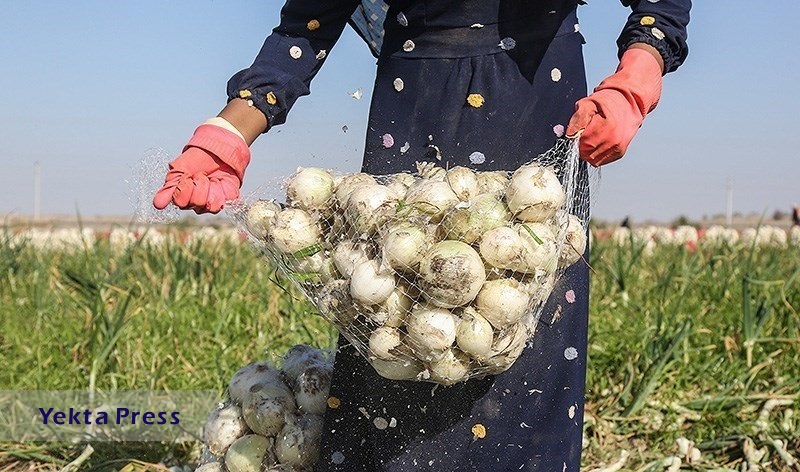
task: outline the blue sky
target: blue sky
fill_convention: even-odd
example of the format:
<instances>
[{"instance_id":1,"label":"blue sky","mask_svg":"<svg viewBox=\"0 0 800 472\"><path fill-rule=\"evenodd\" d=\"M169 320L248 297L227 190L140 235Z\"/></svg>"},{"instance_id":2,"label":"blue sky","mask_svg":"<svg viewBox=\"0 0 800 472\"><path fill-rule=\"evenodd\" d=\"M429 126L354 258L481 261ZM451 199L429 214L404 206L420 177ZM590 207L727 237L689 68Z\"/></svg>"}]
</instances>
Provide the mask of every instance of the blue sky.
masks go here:
<instances>
[{"instance_id":1,"label":"blue sky","mask_svg":"<svg viewBox=\"0 0 800 472\"><path fill-rule=\"evenodd\" d=\"M131 214L132 170L150 148L163 148L174 154L182 147L196 125L217 113L225 101L225 84L230 75L248 66L276 21L282 1L161 1L115 2L80 0L61 2L30 0L0 5L0 56L3 62L0 89L0 215L33 213L33 162L42 163L42 214L124 215ZM597 218L653 218L667 221L682 214L695 218L725 212L727 179L734 181L734 210L744 213L788 210L793 202L800 203L800 135L795 128L800 64L793 21L800 16L800 1L778 0L760 4L743 0L695 1L690 28L690 59L677 73L667 76L661 104L649 118L623 161L604 167L594 210ZM348 28L312 85L312 95L297 103L286 124L276 128L253 145L253 160L246 177L244 193L250 193L301 166L318 165L351 172L359 168L375 62L364 44ZM581 30L588 40L585 49L589 84L595 85L616 67L615 41L628 10L612 0L592 0L579 10ZM363 87L366 97L355 101L347 93Z\"/></svg>"}]
</instances>

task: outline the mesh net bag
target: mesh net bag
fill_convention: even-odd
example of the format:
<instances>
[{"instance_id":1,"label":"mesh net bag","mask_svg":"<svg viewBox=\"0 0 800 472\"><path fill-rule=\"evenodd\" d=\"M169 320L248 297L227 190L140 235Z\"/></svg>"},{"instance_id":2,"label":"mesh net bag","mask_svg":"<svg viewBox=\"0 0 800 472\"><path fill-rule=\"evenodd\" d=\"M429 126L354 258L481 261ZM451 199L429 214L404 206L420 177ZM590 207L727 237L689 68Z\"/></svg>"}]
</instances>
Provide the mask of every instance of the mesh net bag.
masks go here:
<instances>
[{"instance_id":1,"label":"mesh net bag","mask_svg":"<svg viewBox=\"0 0 800 472\"><path fill-rule=\"evenodd\" d=\"M360 173L340 176L318 168L299 169L285 184L286 201L260 200L240 203L233 213L255 247L307 296L323 317L332 322L381 375L389 379L428 381L446 385L508 369L520 355L557 280L566 267L581 260L586 244L588 194L575 140L563 139L547 152L513 172L479 172L464 167L442 168L431 162L417 163L417 172L377 176Z\"/></svg>"}]
</instances>

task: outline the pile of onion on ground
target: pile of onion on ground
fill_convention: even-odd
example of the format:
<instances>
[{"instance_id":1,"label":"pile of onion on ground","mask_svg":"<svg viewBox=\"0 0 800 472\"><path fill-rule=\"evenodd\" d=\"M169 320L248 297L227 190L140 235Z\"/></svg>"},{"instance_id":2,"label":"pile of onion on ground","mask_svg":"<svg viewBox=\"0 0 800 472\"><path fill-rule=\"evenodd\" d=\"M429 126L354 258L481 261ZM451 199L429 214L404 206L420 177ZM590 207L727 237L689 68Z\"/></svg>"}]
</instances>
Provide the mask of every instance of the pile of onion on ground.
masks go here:
<instances>
[{"instance_id":1,"label":"pile of onion on ground","mask_svg":"<svg viewBox=\"0 0 800 472\"><path fill-rule=\"evenodd\" d=\"M323 352L306 345L296 345L286 352L280 371L266 361L242 367L232 378L228 390L228 399L210 414L203 429L203 456L196 472L304 472L310 470L318 459L320 442L332 371L332 361Z\"/></svg>"},{"instance_id":2,"label":"pile of onion on ground","mask_svg":"<svg viewBox=\"0 0 800 472\"><path fill-rule=\"evenodd\" d=\"M396 174L378 177L360 173L338 176L319 168L300 168L287 183L285 204L263 199L241 207L237 213L256 246L281 268L283 273L298 284L324 317L334 323L382 376L397 380L422 380L448 385L477 376L505 371L517 359L533 331L541 308L552 290L557 276L564 268L580 260L587 244L584 223L569 211L573 200L553 168L531 163L513 172L477 172L461 166L447 170L431 163L418 163L416 174Z\"/></svg>"}]
</instances>

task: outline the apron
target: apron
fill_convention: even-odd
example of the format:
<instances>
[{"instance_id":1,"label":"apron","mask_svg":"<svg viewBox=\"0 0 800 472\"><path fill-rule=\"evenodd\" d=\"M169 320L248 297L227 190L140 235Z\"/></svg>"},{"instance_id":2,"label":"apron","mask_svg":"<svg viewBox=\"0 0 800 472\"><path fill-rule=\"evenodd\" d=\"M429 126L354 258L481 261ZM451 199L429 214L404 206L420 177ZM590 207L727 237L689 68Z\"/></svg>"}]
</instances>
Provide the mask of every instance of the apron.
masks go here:
<instances>
[{"instance_id":1,"label":"apron","mask_svg":"<svg viewBox=\"0 0 800 472\"><path fill-rule=\"evenodd\" d=\"M459 165L479 170L513 170L550 148L564 131L578 99L586 95L581 36L577 29L576 1L471 0L390 1L382 34L377 36L378 69L369 117L363 171L376 175L413 170L415 161L432 161L446 168ZM578 471L580 467L586 363L589 281L587 266L580 261L567 270L547 302L534 335L515 364L504 373L445 387L426 382L393 381L381 378L345 338L340 337L330 395L339 401L326 412L320 457L315 472L430 471Z\"/></svg>"}]
</instances>

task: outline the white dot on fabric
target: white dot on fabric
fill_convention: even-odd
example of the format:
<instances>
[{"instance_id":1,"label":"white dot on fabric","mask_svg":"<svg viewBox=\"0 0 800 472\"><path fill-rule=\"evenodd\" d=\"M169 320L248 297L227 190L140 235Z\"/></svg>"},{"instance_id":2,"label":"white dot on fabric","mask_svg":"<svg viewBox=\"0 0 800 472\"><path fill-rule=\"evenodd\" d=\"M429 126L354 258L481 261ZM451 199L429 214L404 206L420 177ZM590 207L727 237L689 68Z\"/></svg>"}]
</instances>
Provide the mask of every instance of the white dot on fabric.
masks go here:
<instances>
[{"instance_id":1,"label":"white dot on fabric","mask_svg":"<svg viewBox=\"0 0 800 472\"><path fill-rule=\"evenodd\" d=\"M486 158L484 154L476 151L471 154L470 154L469 158L471 163L475 165L483 164L484 163Z\"/></svg>"},{"instance_id":2,"label":"white dot on fabric","mask_svg":"<svg viewBox=\"0 0 800 472\"><path fill-rule=\"evenodd\" d=\"M415 43L411 40L407 40L403 45L403 49L405 52L409 52L413 51L415 47Z\"/></svg>"},{"instance_id":3,"label":"white dot on fabric","mask_svg":"<svg viewBox=\"0 0 800 472\"><path fill-rule=\"evenodd\" d=\"M577 358L578 354L577 349L573 347L568 347L564 352L564 357L568 360L574 360Z\"/></svg>"},{"instance_id":4,"label":"white dot on fabric","mask_svg":"<svg viewBox=\"0 0 800 472\"><path fill-rule=\"evenodd\" d=\"M559 68L553 68L551 71L551 79L555 82L557 82L561 80L562 74Z\"/></svg>"},{"instance_id":5,"label":"white dot on fabric","mask_svg":"<svg viewBox=\"0 0 800 472\"><path fill-rule=\"evenodd\" d=\"M501 40L499 45L501 49L506 50L510 50L514 49L516 45L516 41L513 38L507 37Z\"/></svg>"},{"instance_id":6,"label":"white dot on fabric","mask_svg":"<svg viewBox=\"0 0 800 472\"><path fill-rule=\"evenodd\" d=\"M651 3L657 3L661 0L647 0Z\"/></svg>"},{"instance_id":7,"label":"white dot on fabric","mask_svg":"<svg viewBox=\"0 0 800 472\"><path fill-rule=\"evenodd\" d=\"M320 60L324 59L327 55L327 51L323 49L324 50L320 50L318 54L316 56L317 59Z\"/></svg>"},{"instance_id":8,"label":"white dot on fabric","mask_svg":"<svg viewBox=\"0 0 800 472\"><path fill-rule=\"evenodd\" d=\"M404 86L404 81L400 78L395 78L393 82L394 89L399 92L403 90Z\"/></svg>"},{"instance_id":9,"label":"white dot on fabric","mask_svg":"<svg viewBox=\"0 0 800 472\"><path fill-rule=\"evenodd\" d=\"M574 32L576 32L576 33L580 31L580 25L576 23L574 26Z\"/></svg>"},{"instance_id":10,"label":"white dot on fabric","mask_svg":"<svg viewBox=\"0 0 800 472\"><path fill-rule=\"evenodd\" d=\"M397 16L397 21L401 26L406 27L409 25L407 18L403 12L399 12Z\"/></svg>"},{"instance_id":11,"label":"white dot on fabric","mask_svg":"<svg viewBox=\"0 0 800 472\"><path fill-rule=\"evenodd\" d=\"M658 28L655 27L651 29L651 32L654 37L659 40L663 40L665 37L665 33Z\"/></svg>"},{"instance_id":12,"label":"white dot on fabric","mask_svg":"<svg viewBox=\"0 0 800 472\"><path fill-rule=\"evenodd\" d=\"M294 59L298 59L301 57L303 53L301 48L297 46L292 46L289 51L290 56Z\"/></svg>"},{"instance_id":13,"label":"white dot on fabric","mask_svg":"<svg viewBox=\"0 0 800 472\"><path fill-rule=\"evenodd\" d=\"M331 455L331 459L332 463L337 464L342 464L344 461L344 454L338 451L336 451Z\"/></svg>"}]
</instances>

